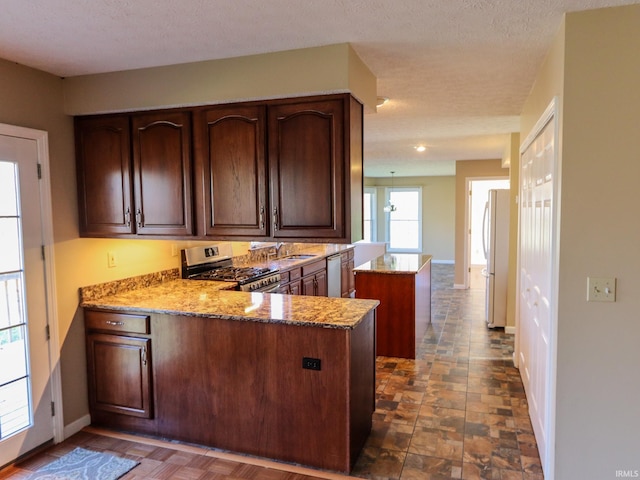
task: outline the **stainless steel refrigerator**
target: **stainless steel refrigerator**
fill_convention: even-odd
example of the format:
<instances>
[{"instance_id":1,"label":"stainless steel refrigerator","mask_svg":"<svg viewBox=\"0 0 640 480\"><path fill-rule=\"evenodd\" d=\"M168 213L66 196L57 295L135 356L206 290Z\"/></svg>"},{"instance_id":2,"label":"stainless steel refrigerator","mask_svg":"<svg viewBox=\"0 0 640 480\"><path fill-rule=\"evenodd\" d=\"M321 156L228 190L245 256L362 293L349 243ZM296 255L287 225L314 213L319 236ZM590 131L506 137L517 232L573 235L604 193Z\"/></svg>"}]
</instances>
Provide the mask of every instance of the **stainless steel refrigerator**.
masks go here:
<instances>
[{"instance_id":1,"label":"stainless steel refrigerator","mask_svg":"<svg viewBox=\"0 0 640 480\"><path fill-rule=\"evenodd\" d=\"M506 323L508 265L509 261L509 218L510 190L494 189L489 191L483 221L483 244L485 257L488 266L483 270L483 274L486 278L486 318L488 327L504 327Z\"/></svg>"}]
</instances>

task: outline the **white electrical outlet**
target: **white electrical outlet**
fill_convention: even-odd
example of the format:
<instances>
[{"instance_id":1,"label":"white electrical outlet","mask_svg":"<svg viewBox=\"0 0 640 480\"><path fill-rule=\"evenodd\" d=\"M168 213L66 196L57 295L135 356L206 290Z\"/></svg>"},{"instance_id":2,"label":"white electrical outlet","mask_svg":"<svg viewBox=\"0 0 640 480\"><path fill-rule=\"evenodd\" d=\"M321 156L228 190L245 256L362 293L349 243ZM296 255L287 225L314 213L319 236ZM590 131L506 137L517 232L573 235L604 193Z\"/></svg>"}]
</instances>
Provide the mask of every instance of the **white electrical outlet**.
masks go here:
<instances>
[{"instance_id":1,"label":"white electrical outlet","mask_svg":"<svg viewBox=\"0 0 640 480\"><path fill-rule=\"evenodd\" d=\"M176 244L171 244L171 256L174 257L178 255L178 245Z\"/></svg>"},{"instance_id":2,"label":"white electrical outlet","mask_svg":"<svg viewBox=\"0 0 640 480\"><path fill-rule=\"evenodd\" d=\"M116 252L110 251L107 253L108 261L108 268L113 268L117 266L117 261L115 253Z\"/></svg>"},{"instance_id":3,"label":"white electrical outlet","mask_svg":"<svg viewBox=\"0 0 640 480\"><path fill-rule=\"evenodd\" d=\"M616 298L616 278L602 278L588 277L587 282L587 301L592 302L615 302Z\"/></svg>"}]
</instances>

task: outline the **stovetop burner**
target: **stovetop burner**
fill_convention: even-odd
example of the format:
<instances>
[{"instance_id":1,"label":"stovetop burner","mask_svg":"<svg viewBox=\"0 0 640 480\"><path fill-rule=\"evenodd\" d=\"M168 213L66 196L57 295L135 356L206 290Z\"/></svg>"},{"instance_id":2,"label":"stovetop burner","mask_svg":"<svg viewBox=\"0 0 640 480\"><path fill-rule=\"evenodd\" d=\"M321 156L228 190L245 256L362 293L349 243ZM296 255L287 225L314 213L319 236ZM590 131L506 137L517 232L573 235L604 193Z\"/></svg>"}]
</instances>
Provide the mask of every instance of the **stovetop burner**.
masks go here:
<instances>
[{"instance_id":1,"label":"stovetop burner","mask_svg":"<svg viewBox=\"0 0 640 480\"><path fill-rule=\"evenodd\" d=\"M227 267L222 267L204 272L191 278L198 279L225 281L232 281L241 282L256 278L273 272L270 268L250 267L237 267L229 266Z\"/></svg>"},{"instance_id":2,"label":"stovetop burner","mask_svg":"<svg viewBox=\"0 0 640 480\"><path fill-rule=\"evenodd\" d=\"M212 280L233 282L237 283L236 289L249 292L266 291L276 291L279 286L281 279L277 269L262 267L243 267L233 266L231 245L222 244L203 247L195 247L182 250L182 278L200 280Z\"/></svg>"}]
</instances>

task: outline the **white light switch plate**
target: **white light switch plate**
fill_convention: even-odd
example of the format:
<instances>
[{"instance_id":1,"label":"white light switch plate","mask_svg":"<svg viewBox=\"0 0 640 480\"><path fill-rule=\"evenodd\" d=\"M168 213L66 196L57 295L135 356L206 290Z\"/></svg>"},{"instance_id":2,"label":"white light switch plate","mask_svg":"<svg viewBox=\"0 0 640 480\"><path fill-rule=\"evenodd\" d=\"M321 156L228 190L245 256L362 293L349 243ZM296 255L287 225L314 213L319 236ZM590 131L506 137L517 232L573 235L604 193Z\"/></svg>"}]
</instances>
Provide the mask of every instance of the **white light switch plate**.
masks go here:
<instances>
[{"instance_id":1,"label":"white light switch plate","mask_svg":"<svg viewBox=\"0 0 640 480\"><path fill-rule=\"evenodd\" d=\"M615 302L616 298L616 278L602 278L588 277L587 282L587 301L592 302Z\"/></svg>"},{"instance_id":2,"label":"white light switch plate","mask_svg":"<svg viewBox=\"0 0 640 480\"><path fill-rule=\"evenodd\" d=\"M107 258L108 268L113 268L117 266L117 261L115 253L113 251L109 251L108 253L107 251Z\"/></svg>"}]
</instances>

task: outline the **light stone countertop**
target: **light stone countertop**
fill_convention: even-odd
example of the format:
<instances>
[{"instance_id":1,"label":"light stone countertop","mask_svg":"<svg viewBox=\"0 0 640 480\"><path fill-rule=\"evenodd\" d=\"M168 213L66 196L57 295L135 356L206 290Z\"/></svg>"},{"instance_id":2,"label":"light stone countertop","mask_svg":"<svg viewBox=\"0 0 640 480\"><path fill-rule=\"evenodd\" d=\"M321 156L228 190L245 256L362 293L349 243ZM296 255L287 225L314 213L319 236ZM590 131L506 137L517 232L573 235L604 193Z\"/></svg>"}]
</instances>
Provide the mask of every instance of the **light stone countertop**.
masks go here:
<instances>
[{"instance_id":1,"label":"light stone countertop","mask_svg":"<svg viewBox=\"0 0 640 480\"><path fill-rule=\"evenodd\" d=\"M268 267L282 271L286 271L320 260L354 249L354 244L311 244L307 245L299 246L290 254L295 255L313 255L312 257L303 259L287 259L285 254L279 257L262 260L241 262L237 263L234 258L234 265L243 266Z\"/></svg>"},{"instance_id":2,"label":"light stone countertop","mask_svg":"<svg viewBox=\"0 0 640 480\"><path fill-rule=\"evenodd\" d=\"M230 287L228 282L188 280L177 279L156 285L107 296L82 302L81 307L128 312L140 312L175 315L205 317L243 321L253 321L267 323L280 323L328 328L351 329L358 325L364 316L379 305L378 300L349 299L307 296L257 293L223 290Z\"/></svg>"},{"instance_id":3,"label":"light stone countertop","mask_svg":"<svg viewBox=\"0 0 640 480\"><path fill-rule=\"evenodd\" d=\"M424 266L431 262L432 256L423 254L400 254L386 253L355 268L354 273L372 273L395 274L399 274L416 273L421 270Z\"/></svg>"}]
</instances>

